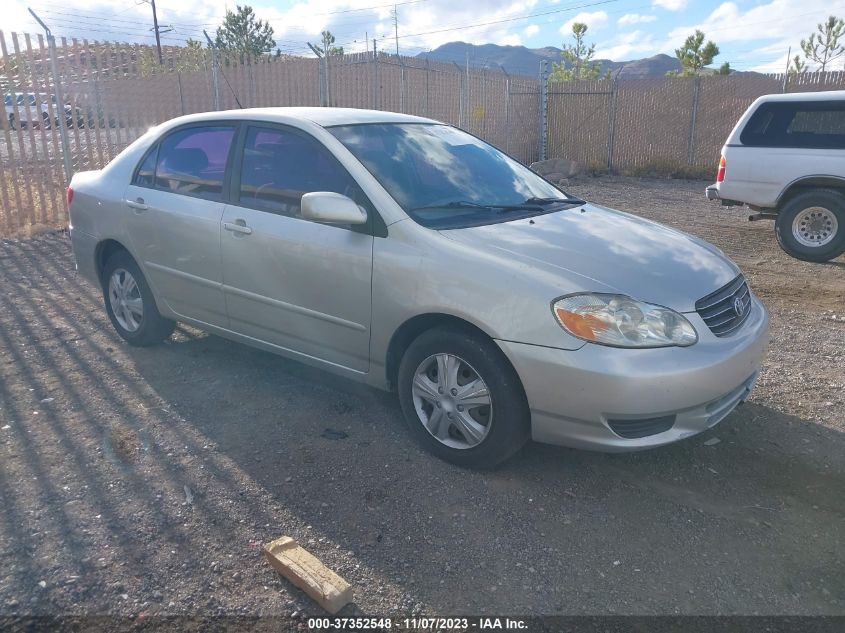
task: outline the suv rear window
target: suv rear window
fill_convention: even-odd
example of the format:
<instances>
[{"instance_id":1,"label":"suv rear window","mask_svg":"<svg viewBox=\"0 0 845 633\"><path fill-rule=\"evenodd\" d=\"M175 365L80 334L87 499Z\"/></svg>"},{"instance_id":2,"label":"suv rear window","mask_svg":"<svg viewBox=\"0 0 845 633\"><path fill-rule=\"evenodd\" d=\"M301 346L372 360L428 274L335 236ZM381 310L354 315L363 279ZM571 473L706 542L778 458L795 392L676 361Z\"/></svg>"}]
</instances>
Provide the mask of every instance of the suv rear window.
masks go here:
<instances>
[{"instance_id":1,"label":"suv rear window","mask_svg":"<svg viewBox=\"0 0 845 633\"><path fill-rule=\"evenodd\" d=\"M744 128L740 136L741 143L748 146L771 147L833 149L845 149L845 101L814 101L812 102L772 102L762 104L753 114Z\"/></svg>"}]
</instances>

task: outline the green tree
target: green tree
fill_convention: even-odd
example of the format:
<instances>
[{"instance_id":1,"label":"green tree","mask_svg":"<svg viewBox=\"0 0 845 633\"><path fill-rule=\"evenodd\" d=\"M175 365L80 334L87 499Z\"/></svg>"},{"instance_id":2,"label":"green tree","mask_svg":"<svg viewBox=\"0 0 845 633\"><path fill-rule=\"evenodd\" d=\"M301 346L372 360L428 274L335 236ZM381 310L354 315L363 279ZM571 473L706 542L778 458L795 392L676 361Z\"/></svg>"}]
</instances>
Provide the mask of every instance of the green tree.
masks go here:
<instances>
[{"instance_id":1,"label":"green tree","mask_svg":"<svg viewBox=\"0 0 845 633\"><path fill-rule=\"evenodd\" d=\"M731 72L731 70L729 62L724 62L719 68L716 72L717 75L729 75Z\"/></svg>"},{"instance_id":2,"label":"green tree","mask_svg":"<svg viewBox=\"0 0 845 633\"><path fill-rule=\"evenodd\" d=\"M595 44L586 45L584 37L589 27L583 23L577 22L572 24L572 33L575 40L574 45L564 44L561 53L562 62L554 63L549 78L549 82L562 82L597 79L602 75L600 63L592 61L595 51ZM604 77L610 76L609 71Z\"/></svg>"},{"instance_id":3,"label":"green tree","mask_svg":"<svg viewBox=\"0 0 845 633\"><path fill-rule=\"evenodd\" d=\"M208 52L203 47L200 41L189 38L186 42L184 47L180 47L177 51L176 64L175 69L179 72L195 72L205 69L208 61Z\"/></svg>"},{"instance_id":4,"label":"green tree","mask_svg":"<svg viewBox=\"0 0 845 633\"><path fill-rule=\"evenodd\" d=\"M845 33L845 20L830 15L826 22L817 24L818 33L812 33L807 40L801 39L801 48L806 58L820 64L819 70L824 72L829 63L845 54L845 46L839 42Z\"/></svg>"},{"instance_id":5,"label":"green tree","mask_svg":"<svg viewBox=\"0 0 845 633\"><path fill-rule=\"evenodd\" d=\"M701 75L704 68L713 62L714 58L719 55L719 49L714 42L710 41L705 42L705 35L701 30L696 30L694 34L690 35L686 40L683 46L675 51L677 57L680 62L682 67L681 71L671 71L666 75L675 76L697 76Z\"/></svg>"},{"instance_id":6,"label":"green tree","mask_svg":"<svg viewBox=\"0 0 845 633\"><path fill-rule=\"evenodd\" d=\"M329 56L341 56L344 54L344 50L342 46L334 46L335 40L335 36L330 31L326 30L321 33L321 45L314 47L320 52Z\"/></svg>"},{"instance_id":7,"label":"green tree","mask_svg":"<svg viewBox=\"0 0 845 633\"><path fill-rule=\"evenodd\" d=\"M276 47L273 28L266 22L256 18L254 11L249 5L236 5L236 11L227 11L222 25L216 31L215 45L219 50L235 53L242 56L256 57L274 50Z\"/></svg>"},{"instance_id":8,"label":"green tree","mask_svg":"<svg viewBox=\"0 0 845 633\"><path fill-rule=\"evenodd\" d=\"M800 55L795 55L791 62L787 73L791 76L796 76L805 73L807 69L806 63L801 59Z\"/></svg>"}]
</instances>

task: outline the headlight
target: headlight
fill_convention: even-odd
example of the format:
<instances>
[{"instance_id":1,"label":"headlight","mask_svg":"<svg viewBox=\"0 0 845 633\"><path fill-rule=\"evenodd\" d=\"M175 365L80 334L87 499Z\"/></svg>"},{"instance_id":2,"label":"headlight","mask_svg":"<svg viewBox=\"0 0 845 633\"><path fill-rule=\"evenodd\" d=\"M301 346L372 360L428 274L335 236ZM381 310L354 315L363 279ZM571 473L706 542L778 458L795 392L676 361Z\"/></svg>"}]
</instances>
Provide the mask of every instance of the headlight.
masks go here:
<instances>
[{"instance_id":1,"label":"headlight","mask_svg":"<svg viewBox=\"0 0 845 633\"><path fill-rule=\"evenodd\" d=\"M639 348L674 346L688 346L697 342L698 338L694 328L682 314L667 308L638 301L623 295L590 293L563 297L552 304L553 311L561 326L572 335L590 342L613 346Z\"/></svg>"}]
</instances>

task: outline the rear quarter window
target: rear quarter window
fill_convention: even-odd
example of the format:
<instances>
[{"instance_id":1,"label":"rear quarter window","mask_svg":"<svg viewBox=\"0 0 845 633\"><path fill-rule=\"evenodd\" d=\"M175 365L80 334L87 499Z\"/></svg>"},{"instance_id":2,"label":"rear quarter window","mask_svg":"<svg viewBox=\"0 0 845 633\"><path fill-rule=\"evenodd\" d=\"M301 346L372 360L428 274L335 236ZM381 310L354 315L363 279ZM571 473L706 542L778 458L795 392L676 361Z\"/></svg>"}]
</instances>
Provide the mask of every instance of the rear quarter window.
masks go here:
<instances>
[{"instance_id":1,"label":"rear quarter window","mask_svg":"<svg viewBox=\"0 0 845 633\"><path fill-rule=\"evenodd\" d=\"M811 102L771 102L761 104L749 119L740 136L741 143L746 146L769 147L831 149L845 149L845 101L813 101Z\"/></svg>"}]
</instances>

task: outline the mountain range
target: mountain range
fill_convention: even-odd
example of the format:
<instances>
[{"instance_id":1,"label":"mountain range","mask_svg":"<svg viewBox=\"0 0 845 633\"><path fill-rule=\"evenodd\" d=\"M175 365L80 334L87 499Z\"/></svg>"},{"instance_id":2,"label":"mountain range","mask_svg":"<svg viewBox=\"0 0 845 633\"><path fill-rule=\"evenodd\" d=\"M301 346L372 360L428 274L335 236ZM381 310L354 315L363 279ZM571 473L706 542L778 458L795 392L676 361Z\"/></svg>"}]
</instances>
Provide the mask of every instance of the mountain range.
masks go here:
<instances>
[{"instance_id":1,"label":"mountain range","mask_svg":"<svg viewBox=\"0 0 845 633\"><path fill-rule=\"evenodd\" d=\"M496 69L502 68L510 74L537 76L540 69L540 64L544 59L549 63L561 61L561 49L551 46L542 48L532 49L522 46L505 46L493 44L476 45L463 42L451 42L442 45L428 52L419 53L417 57L437 61L478 67ZM603 73L609 71L613 74L625 79L663 77L668 71L679 70L681 66L677 58L662 54L646 58L620 62L609 60L595 60L601 67Z\"/></svg>"}]
</instances>

